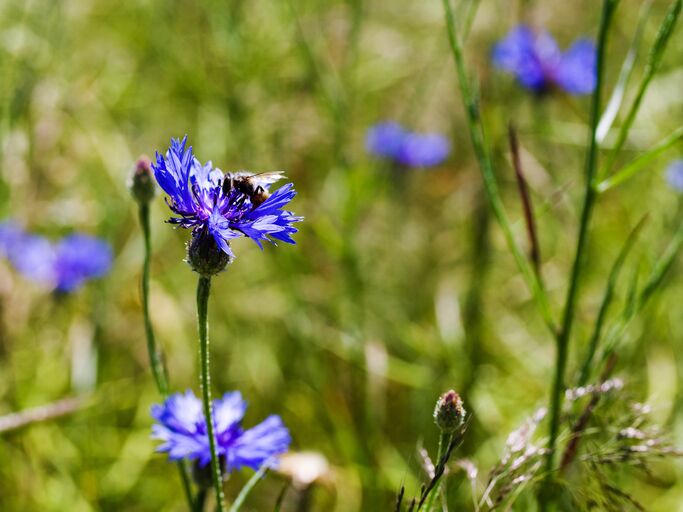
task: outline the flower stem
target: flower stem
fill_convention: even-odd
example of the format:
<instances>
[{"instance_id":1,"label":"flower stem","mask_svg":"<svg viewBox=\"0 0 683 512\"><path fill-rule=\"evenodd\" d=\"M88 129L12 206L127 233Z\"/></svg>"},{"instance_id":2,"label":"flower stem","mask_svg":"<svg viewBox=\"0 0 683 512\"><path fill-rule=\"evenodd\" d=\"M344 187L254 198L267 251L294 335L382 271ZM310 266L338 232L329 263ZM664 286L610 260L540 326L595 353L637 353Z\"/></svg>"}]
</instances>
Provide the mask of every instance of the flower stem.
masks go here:
<instances>
[{"instance_id":1,"label":"flower stem","mask_svg":"<svg viewBox=\"0 0 683 512\"><path fill-rule=\"evenodd\" d=\"M226 508L222 482L221 470L216 448L216 441L214 431L213 409L211 399L210 380L209 357L208 316L208 301L210 293L211 278L202 276L198 279L197 294L197 309L200 350L200 371L203 405L209 440L213 481L216 494L217 512L225 512Z\"/></svg>"},{"instance_id":2,"label":"flower stem","mask_svg":"<svg viewBox=\"0 0 683 512\"><path fill-rule=\"evenodd\" d=\"M465 67L462 44L456 25L454 12L449 0L443 0L449 42L454 59L462 100L466 115L471 142L481 170L485 190L493 213L502 231L508 246L523 277L530 289L545 323L552 333L556 332L553 316L544 287L537 276L516 240L499 192L494 170L491 154L483 124L477 98Z\"/></svg>"},{"instance_id":3,"label":"flower stem","mask_svg":"<svg viewBox=\"0 0 683 512\"><path fill-rule=\"evenodd\" d=\"M450 444L452 437L452 433L443 433L442 431L439 441L437 459L436 457L437 464L440 464L443 457ZM430 494L422 510L425 512L430 512L434 506L436 502L437 497L440 492L440 487L436 487Z\"/></svg>"},{"instance_id":4,"label":"flower stem","mask_svg":"<svg viewBox=\"0 0 683 512\"><path fill-rule=\"evenodd\" d=\"M583 267L590 223L597 196L595 184L598 150L596 134L601 108L601 96L607 36L611 20L619 0L604 0L598 38L597 59L597 80L592 99L588 150L586 160L586 176L585 193L574 260L567 293L561 327L557 339L557 348L554 380L550 401L550 427L546 465L548 488L554 466L554 457L559 429L562 403L565 387L564 379L567 362L570 336L572 328L581 272ZM542 510L548 493L542 499Z\"/></svg>"},{"instance_id":5,"label":"flower stem","mask_svg":"<svg viewBox=\"0 0 683 512\"><path fill-rule=\"evenodd\" d=\"M139 202L139 218L143 234L144 244L144 258L141 282L141 290L143 315L148 353L151 367L157 389L164 398L169 395L168 375L156 343L152 324L149 312L149 289L151 258L151 232L149 214L149 204L145 202ZM183 461L178 461L177 465L186 499L191 511L194 505L188 470Z\"/></svg>"},{"instance_id":6,"label":"flower stem","mask_svg":"<svg viewBox=\"0 0 683 512\"><path fill-rule=\"evenodd\" d=\"M149 206L146 202L139 205L139 218L143 233L144 243L144 259L141 284L143 315L147 345L150 364L157 388L164 397L168 395L169 391L168 376L158 349L156 343L149 312L149 288L151 253L151 235L149 215Z\"/></svg>"}]
</instances>

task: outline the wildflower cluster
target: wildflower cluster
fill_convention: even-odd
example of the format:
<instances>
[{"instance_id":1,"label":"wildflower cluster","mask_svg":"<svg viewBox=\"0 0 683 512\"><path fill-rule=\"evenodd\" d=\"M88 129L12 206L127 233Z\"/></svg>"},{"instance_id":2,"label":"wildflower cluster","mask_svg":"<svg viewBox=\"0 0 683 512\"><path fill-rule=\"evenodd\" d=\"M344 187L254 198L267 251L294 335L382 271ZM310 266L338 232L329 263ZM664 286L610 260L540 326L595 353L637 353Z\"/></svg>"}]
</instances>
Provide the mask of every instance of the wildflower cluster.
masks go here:
<instances>
[{"instance_id":1,"label":"wildflower cluster","mask_svg":"<svg viewBox=\"0 0 683 512\"><path fill-rule=\"evenodd\" d=\"M396 122L383 122L375 125L369 129L366 135L366 149L369 153L381 158L390 160L397 164L411 168L420 168L437 166L446 160L450 152L450 145L448 139L439 133L417 133L408 130Z\"/></svg>"},{"instance_id":2,"label":"wildflower cluster","mask_svg":"<svg viewBox=\"0 0 683 512\"><path fill-rule=\"evenodd\" d=\"M55 243L39 235L26 232L12 221L6 221L0 225L0 257L6 258L18 272L28 279L39 283L55 291L64 293L73 292L82 286L87 280L104 276L110 269L112 262L112 254L110 246L102 240L83 234L72 234Z\"/></svg>"}]
</instances>

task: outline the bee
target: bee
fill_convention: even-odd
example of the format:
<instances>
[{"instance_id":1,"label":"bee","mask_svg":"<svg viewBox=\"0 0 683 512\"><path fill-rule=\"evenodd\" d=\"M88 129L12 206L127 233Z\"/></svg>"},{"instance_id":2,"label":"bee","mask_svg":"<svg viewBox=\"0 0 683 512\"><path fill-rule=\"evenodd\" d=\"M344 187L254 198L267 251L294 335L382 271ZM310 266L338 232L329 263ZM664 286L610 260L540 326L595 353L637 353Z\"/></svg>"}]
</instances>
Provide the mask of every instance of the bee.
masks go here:
<instances>
[{"instance_id":1,"label":"bee","mask_svg":"<svg viewBox=\"0 0 683 512\"><path fill-rule=\"evenodd\" d=\"M225 175L222 186L222 190L225 195L229 194L232 190L236 190L248 197L255 209L269 198L270 192L266 189L269 185L281 179L286 178L283 171L278 171L259 173L253 173L246 171L238 171L233 173L227 172Z\"/></svg>"}]
</instances>

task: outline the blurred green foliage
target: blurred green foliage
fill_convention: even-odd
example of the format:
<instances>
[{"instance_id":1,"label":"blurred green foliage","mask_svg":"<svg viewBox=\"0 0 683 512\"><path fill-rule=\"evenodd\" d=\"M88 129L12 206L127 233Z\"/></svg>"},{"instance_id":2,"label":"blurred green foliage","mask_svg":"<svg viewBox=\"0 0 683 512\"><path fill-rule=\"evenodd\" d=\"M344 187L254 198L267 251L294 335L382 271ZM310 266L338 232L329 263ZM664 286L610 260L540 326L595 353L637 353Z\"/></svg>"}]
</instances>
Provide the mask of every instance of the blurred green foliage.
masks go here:
<instances>
[{"instance_id":1,"label":"blurred green foliage","mask_svg":"<svg viewBox=\"0 0 683 512\"><path fill-rule=\"evenodd\" d=\"M331 463L331 475L311 496L313 510L389 510L402 483L414 495L424 477L416 447L434 449L438 435L431 416L435 399L449 387L460 391L474 419L459 456L470 458L483 474L499 460L507 434L547 400L555 349L484 202L478 169L468 142L439 1L215 1L4 0L0 6L0 218L16 218L27 228L54 237L75 230L101 235L113 244L117 260L110 276L58 300L0 263L0 416L83 392L90 394L89 407L62 419L3 434L0 438L0 509L5 510L183 510L183 497L175 468L154 451L148 408L159 400L148 368L139 298L142 240L126 181L139 154L165 149L171 136L188 135L198 157L224 169L285 170L299 192L291 208L305 217L295 246L267 247L263 252L246 240L235 241L236 262L215 281L210 305L214 394L238 388L249 402L247 427L272 412L281 415L293 434L293 449L320 451ZM578 35L595 35L599 9L595 2L483 0L465 50L477 74L484 115L495 150L498 175L517 236L524 242L523 216L506 147L506 123L515 121L536 209L546 285L556 311L563 299L576 233L589 100L556 95L535 99L489 66L490 46L519 20L547 27L564 47ZM592 329L609 269L630 230L644 214L649 217L615 292L622 305L633 275L645 275L671 238L683 212L679 196L667 187L660 171L681 145L655 159L646 171L601 198L596 215L569 364L572 380ZM652 402L659 422L670 427L677 445L683 444L683 326L681 265L674 265L663 290L630 327L620 345L617 370L635 397ZM183 261L186 233L162 224L169 213L159 196L153 209L152 317L174 389L198 388L194 291L197 279ZM454 151L447 164L430 171L398 172L366 156L363 146L365 128L381 119L400 119L417 129L449 133ZM648 92L625 149L622 165L678 127L683 116L683 40L678 31ZM614 85L638 20L640 2L624 2L617 13L607 68L608 92ZM661 480L628 486L652 510L674 510L683 499L679 465L669 467ZM272 510L285 480L271 474L250 496L244 510ZM469 486L463 474L453 473L448 487L453 501L470 506ZM232 497L250 475L246 471L226 484ZM645 23L643 49L652 43L658 23ZM650 18L660 20L669 2L654 0ZM283 510L294 510L297 491L289 491ZM643 76L643 51L633 76Z\"/></svg>"}]
</instances>

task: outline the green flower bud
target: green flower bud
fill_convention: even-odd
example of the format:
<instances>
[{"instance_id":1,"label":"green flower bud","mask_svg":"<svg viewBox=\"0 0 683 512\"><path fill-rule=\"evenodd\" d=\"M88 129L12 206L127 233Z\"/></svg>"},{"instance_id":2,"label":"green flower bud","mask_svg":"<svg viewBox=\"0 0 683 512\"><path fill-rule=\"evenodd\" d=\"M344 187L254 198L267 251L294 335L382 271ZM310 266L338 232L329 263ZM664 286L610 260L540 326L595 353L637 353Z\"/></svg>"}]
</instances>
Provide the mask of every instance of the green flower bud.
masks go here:
<instances>
[{"instance_id":1,"label":"green flower bud","mask_svg":"<svg viewBox=\"0 0 683 512\"><path fill-rule=\"evenodd\" d=\"M151 161L147 156L141 155L138 160L134 172L129 181L129 188L134 199L141 204L147 204L155 197L156 189L154 178L152 174Z\"/></svg>"},{"instance_id":2,"label":"green flower bud","mask_svg":"<svg viewBox=\"0 0 683 512\"><path fill-rule=\"evenodd\" d=\"M442 395L437 401L433 415L436 424L443 433L452 433L462 426L466 413L463 406L463 402L459 395L454 390L450 390Z\"/></svg>"},{"instance_id":3,"label":"green flower bud","mask_svg":"<svg viewBox=\"0 0 683 512\"><path fill-rule=\"evenodd\" d=\"M197 233L193 233L192 239L188 244L187 261L195 272L199 274L203 277L211 277L223 271L231 261L231 257L222 250L217 244L214 238L205 228Z\"/></svg>"}]
</instances>

